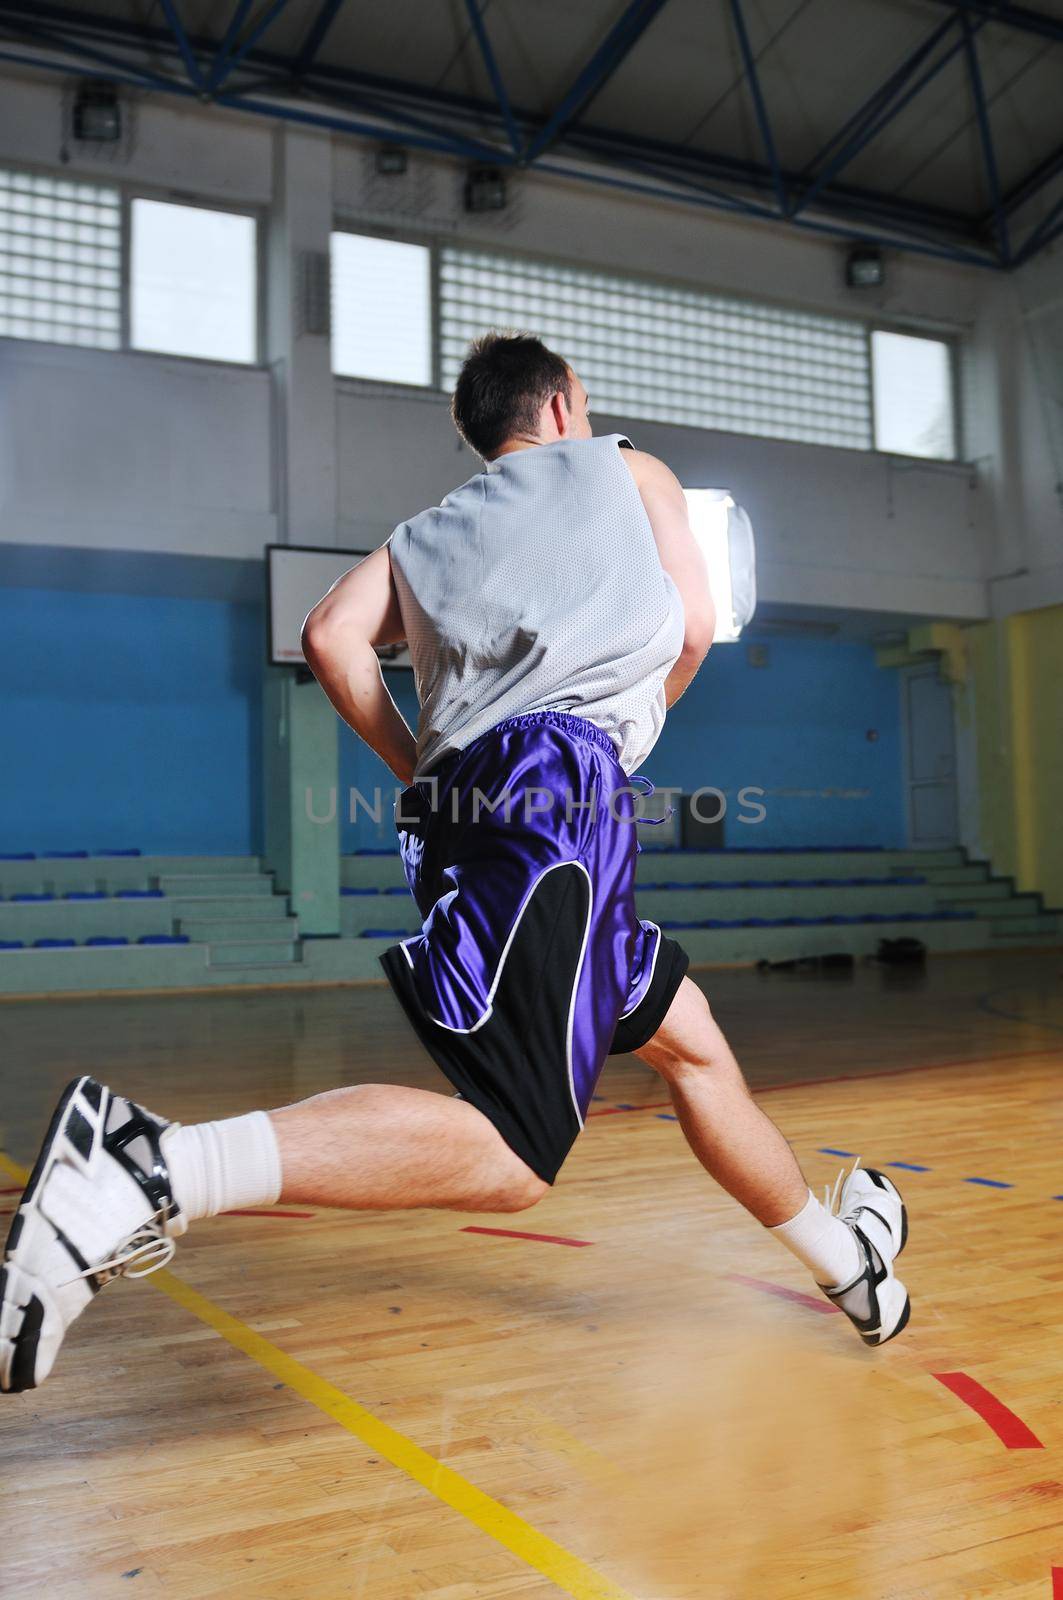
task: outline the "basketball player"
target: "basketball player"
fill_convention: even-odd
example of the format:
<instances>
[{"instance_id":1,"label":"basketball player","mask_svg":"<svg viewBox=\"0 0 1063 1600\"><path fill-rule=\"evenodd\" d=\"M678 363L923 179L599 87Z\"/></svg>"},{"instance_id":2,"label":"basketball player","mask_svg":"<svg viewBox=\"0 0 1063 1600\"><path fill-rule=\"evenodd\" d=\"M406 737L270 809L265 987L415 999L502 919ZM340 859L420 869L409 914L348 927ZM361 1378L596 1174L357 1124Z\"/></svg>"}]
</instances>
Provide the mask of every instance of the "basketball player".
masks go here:
<instances>
[{"instance_id":1,"label":"basketball player","mask_svg":"<svg viewBox=\"0 0 1063 1600\"><path fill-rule=\"evenodd\" d=\"M714 634L714 606L679 484L665 465L615 435L592 438L586 389L570 367L533 337L489 334L472 346L453 393L453 421L485 468L435 507L398 526L389 541L340 580L310 614L303 631L306 657L335 708L406 786L396 811L401 854L424 927L383 954L383 967L414 1028L458 1095L372 1083L333 1090L285 1108L182 1128L87 1077L64 1092L11 1229L0 1277L0 1389L26 1391L47 1378L67 1329L107 1280L160 1267L190 1224L226 1210L277 1203L372 1209L443 1207L468 1212L521 1212L547 1193L579 1132L606 1056L631 1050L664 1079L690 1147L711 1176L802 1261L870 1346L885 1343L906 1325L910 1299L892 1268L908 1231L901 1195L885 1175L856 1167L825 1206L813 1196L785 1140L756 1104L678 944L635 913L634 773L654 747L668 707L690 685ZM389 695L373 647L407 640L421 708L416 741Z\"/></svg>"}]
</instances>

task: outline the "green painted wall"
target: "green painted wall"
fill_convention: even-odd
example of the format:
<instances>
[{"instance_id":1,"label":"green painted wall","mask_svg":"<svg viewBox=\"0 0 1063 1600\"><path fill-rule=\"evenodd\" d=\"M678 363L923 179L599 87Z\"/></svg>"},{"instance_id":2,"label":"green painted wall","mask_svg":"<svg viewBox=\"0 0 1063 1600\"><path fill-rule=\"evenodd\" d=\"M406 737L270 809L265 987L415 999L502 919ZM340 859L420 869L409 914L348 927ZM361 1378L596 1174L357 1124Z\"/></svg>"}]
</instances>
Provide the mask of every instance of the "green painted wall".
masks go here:
<instances>
[{"instance_id":1,"label":"green painted wall","mask_svg":"<svg viewBox=\"0 0 1063 1600\"><path fill-rule=\"evenodd\" d=\"M958 716L974 715L976 728L981 843L997 871L1014 876L1020 889L1041 891L1049 906L1063 906L1063 834L1058 826L1063 813L1063 607L1051 607L964 629L967 652L967 680L958 687Z\"/></svg>"}]
</instances>

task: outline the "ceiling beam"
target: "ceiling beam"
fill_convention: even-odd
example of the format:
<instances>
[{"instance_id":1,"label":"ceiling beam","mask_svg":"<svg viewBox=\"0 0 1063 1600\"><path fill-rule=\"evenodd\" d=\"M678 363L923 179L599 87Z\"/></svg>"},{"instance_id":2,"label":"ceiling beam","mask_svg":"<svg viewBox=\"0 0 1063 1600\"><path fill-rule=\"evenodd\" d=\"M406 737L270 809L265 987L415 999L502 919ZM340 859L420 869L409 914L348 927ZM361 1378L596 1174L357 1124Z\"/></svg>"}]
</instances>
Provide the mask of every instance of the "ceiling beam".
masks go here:
<instances>
[{"instance_id":1,"label":"ceiling beam","mask_svg":"<svg viewBox=\"0 0 1063 1600\"><path fill-rule=\"evenodd\" d=\"M780 164L765 101L762 93L756 61L751 47L742 6L742 0L730 0L731 10L753 103L761 138L772 174L778 212L781 217L786 215L788 208L787 191Z\"/></svg>"},{"instance_id":2,"label":"ceiling beam","mask_svg":"<svg viewBox=\"0 0 1063 1600\"><path fill-rule=\"evenodd\" d=\"M301 88L321 104L291 101L297 58L263 48L261 36L288 1L273 0L236 51L233 70L243 67L243 83L218 99L227 107L474 159L515 162L502 106L491 100L311 61ZM559 122L556 110L548 120L510 104L515 122L543 134L557 121L550 138L565 142L564 159L569 163L582 152L612 164L619 185L625 166L642 191L674 198L667 187L706 192L697 202L757 216L770 207L777 180L771 165L589 126L577 118L629 51L652 19L648 4L628 5L623 19L632 31L618 39L612 29L614 59L600 65L596 82L584 81L582 104ZM172 78L156 66L157 59L183 60L178 40L167 27L140 27L45 0L0 0L0 28L6 22L33 42L77 54L98 77L102 66L118 79L172 94L197 95L182 73ZM982 264L986 221L950 209L838 182L835 174L815 198L815 219L794 215L791 223L841 238L866 238ZM1062 149L1000 200L1007 211L1024 202L1063 167ZM188 45L201 62L217 59L219 40L187 33ZM250 14L252 0L236 0L227 35L230 48ZM91 75L75 64L20 55L18 61L41 69ZM874 130L883 111L890 79L860 111ZM808 173L788 173L780 161L781 180L808 205ZM1020 253L1023 260L1036 235L1037 250L1056 237L1058 223L1036 231ZM1001 21L1000 9L969 1L976 13L971 30L985 26L987 8ZM499 145L484 141L488 128L498 134ZM654 16L666 0L652 0ZM960 8L950 4L949 26ZM9 48L3 58L17 59Z\"/></svg>"},{"instance_id":3,"label":"ceiling beam","mask_svg":"<svg viewBox=\"0 0 1063 1600\"><path fill-rule=\"evenodd\" d=\"M524 151L524 162L531 163L538 159L587 108L616 71L668 0L631 0L623 14L574 80L541 130L529 142Z\"/></svg>"},{"instance_id":4,"label":"ceiling beam","mask_svg":"<svg viewBox=\"0 0 1063 1600\"><path fill-rule=\"evenodd\" d=\"M826 165L813 175L811 182L791 207L791 216L796 216L833 185L836 178L950 63L964 48L964 39L959 37L911 83L913 77L955 27L955 18L950 18L936 29L868 100L863 111L858 112L852 132Z\"/></svg>"},{"instance_id":5,"label":"ceiling beam","mask_svg":"<svg viewBox=\"0 0 1063 1600\"><path fill-rule=\"evenodd\" d=\"M207 81L207 93L212 96L227 75L229 59L254 0L237 0L229 23L220 43L214 51L212 64Z\"/></svg>"},{"instance_id":6,"label":"ceiling beam","mask_svg":"<svg viewBox=\"0 0 1063 1600\"><path fill-rule=\"evenodd\" d=\"M344 0L323 0L295 60L293 74L297 80L301 79L316 57L336 17L344 4Z\"/></svg>"},{"instance_id":7,"label":"ceiling beam","mask_svg":"<svg viewBox=\"0 0 1063 1600\"><path fill-rule=\"evenodd\" d=\"M965 11L987 22L991 22L1023 32L1032 33L1057 42L1063 42L1063 20L1023 6L1006 3L1002 0L925 0L925 3L943 6L957 15Z\"/></svg>"},{"instance_id":8,"label":"ceiling beam","mask_svg":"<svg viewBox=\"0 0 1063 1600\"><path fill-rule=\"evenodd\" d=\"M176 0L161 0L162 9L170 29L176 41L190 82L197 90L202 91L205 87L205 82L196 56L191 47L183 22L177 9Z\"/></svg>"},{"instance_id":9,"label":"ceiling beam","mask_svg":"<svg viewBox=\"0 0 1063 1600\"><path fill-rule=\"evenodd\" d=\"M481 9L480 0L466 0L466 7L472 29L514 152L519 154L522 148L523 141L496 58L487 33Z\"/></svg>"},{"instance_id":10,"label":"ceiling beam","mask_svg":"<svg viewBox=\"0 0 1063 1600\"><path fill-rule=\"evenodd\" d=\"M1002 207L1001 194L994 142L975 35L976 25L965 8L960 15L970 83L975 105L981 146L994 221L998 249L1003 265L1010 262L1010 248L1007 219Z\"/></svg>"}]
</instances>

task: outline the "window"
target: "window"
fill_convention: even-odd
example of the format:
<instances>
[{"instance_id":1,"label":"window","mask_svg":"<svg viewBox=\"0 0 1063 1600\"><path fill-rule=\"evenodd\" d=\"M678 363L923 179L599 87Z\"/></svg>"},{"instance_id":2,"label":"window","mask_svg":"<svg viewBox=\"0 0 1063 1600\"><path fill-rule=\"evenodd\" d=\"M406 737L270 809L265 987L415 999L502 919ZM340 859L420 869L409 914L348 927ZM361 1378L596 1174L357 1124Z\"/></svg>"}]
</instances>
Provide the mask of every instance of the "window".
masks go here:
<instances>
[{"instance_id":1,"label":"window","mask_svg":"<svg viewBox=\"0 0 1063 1600\"><path fill-rule=\"evenodd\" d=\"M252 216L137 198L132 202L131 343L137 349L231 362L254 363L257 351L257 300L256 223Z\"/></svg>"},{"instance_id":2,"label":"window","mask_svg":"<svg viewBox=\"0 0 1063 1600\"><path fill-rule=\"evenodd\" d=\"M945 341L875 329L872 335L875 421L875 446L878 450L938 459L954 459L956 455L951 350Z\"/></svg>"},{"instance_id":3,"label":"window","mask_svg":"<svg viewBox=\"0 0 1063 1600\"><path fill-rule=\"evenodd\" d=\"M111 349L118 348L121 338L121 204L117 188L0 169L0 335Z\"/></svg>"},{"instance_id":4,"label":"window","mask_svg":"<svg viewBox=\"0 0 1063 1600\"><path fill-rule=\"evenodd\" d=\"M432 384L431 256L427 246L339 231L331 236L332 320L332 369L335 374L425 386Z\"/></svg>"},{"instance_id":5,"label":"window","mask_svg":"<svg viewBox=\"0 0 1063 1600\"><path fill-rule=\"evenodd\" d=\"M870 363L866 326L861 320L808 313L612 274L447 246L440 255L440 332L443 383L452 386L469 340L490 327L521 327L537 333L572 362L590 391L593 409L650 419L814 443L866 449L872 448Z\"/></svg>"}]
</instances>

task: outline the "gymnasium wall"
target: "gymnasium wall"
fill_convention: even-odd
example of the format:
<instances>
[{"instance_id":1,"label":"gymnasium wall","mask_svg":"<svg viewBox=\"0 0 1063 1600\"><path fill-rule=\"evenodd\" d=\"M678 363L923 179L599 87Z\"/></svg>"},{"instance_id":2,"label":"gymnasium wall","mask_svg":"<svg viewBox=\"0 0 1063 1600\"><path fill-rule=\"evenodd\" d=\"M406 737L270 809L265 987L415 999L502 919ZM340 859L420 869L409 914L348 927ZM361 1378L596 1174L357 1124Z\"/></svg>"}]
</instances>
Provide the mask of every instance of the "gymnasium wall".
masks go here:
<instances>
[{"instance_id":1,"label":"gymnasium wall","mask_svg":"<svg viewBox=\"0 0 1063 1600\"><path fill-rule=\"evenodd\" d=\"M0 850L140 848L152 853L249 853L261 848L261 687L264 623L260 606L213 601L27 588L0 588L0 636L4 641L3 733L7 762L0 794Z\"/></svg>"},{"instance_id":2,"label":"gymnasium wall","mask_svg":"<svg viewBox=\"0 0 1063 1600\"><path fill-rule=\"evenodd\" d=\"M725 829L729 844L758 847L845 844L901 846L905 843L898 674L878 668L870 645L823 639L779 639L766 647L766 665L753 666L745 643L715 646L694 684L670 712L662 736L641 771L656 784L691 792L704 786L722 790L726 802ZM389 845L395 840L389 800L376 823L358 801L355 822L350 820L349 795L353 785L371 804L378 784L390 798L395 785L386 770L349 730L340 728L341 845L344 850ZM411 674L389 675L388 685L411 725L417 722ZM709 795L700 803L705 816L715 814L721 801ZM766 814L755 823L737 821L760 805ZM740 804L739 792L747 787L766 791ZM651 826L641 834L646 845L654 843Z\"/></svg>"},{"instance_id":3,"label":"gymnasium wall","mask_svg":"<svg viewBox=\"0 0 1063 1600\"><path fill-rule=\"evenodd\" d=\"M442 398L394 386L330 380L325 427L317 403L283 414L281 365L248 370L151 356L4 345L0 423L0 542L257 558L269 538L301 539L297 507L287 530L280 524L276 457L283 439L292 452L312 413L317 436L335 431L337 543L357 547L378 542L411 507L435 501L478 467L468 452L459 453ZM311 173L337 217L348 223L458 239L659 275L665 262L670 275L714 289L786 299L811 308L894 319L933 331L965 331L975 325L990 287L987 274L912 256L892 258L886 289L860 295L843 287L839 244L581 185L530 177L515 184L507 212L473 218L461 210L459 165L415 154L406 180L388 186L374 174L372 150L352 140L276 132L260 120L151 101L138 106L135 142L125 163L79 157L76 170L155 193L269 207L273 193L279 140L299 138L320 153ZM751 504L760 534L764 597L774 601L961 617L987 615L983 569L993 507L968 468L626 421L601 417L599 425L631 426L640 441L693 477L726 482ZM0 158L60 169L59 90L42 83L8 79Z\"/></svg>"},{"instance_id":4,"label":"gymnasium wall","mask_svg":"<svg viewBox=\"0 0 1063 1600\"><path fill-rule=\"evenodd\" d=\"M1059 825L1063 804L1063 606L1051 606L966 630L967 682L957 691L962 704L972 705L976 725L979 778L981 849L1001 872L1014 876L1021 889L1041 891L1048 905L1063 908L1063 836Z\"/></svg>"}]
</instances>

